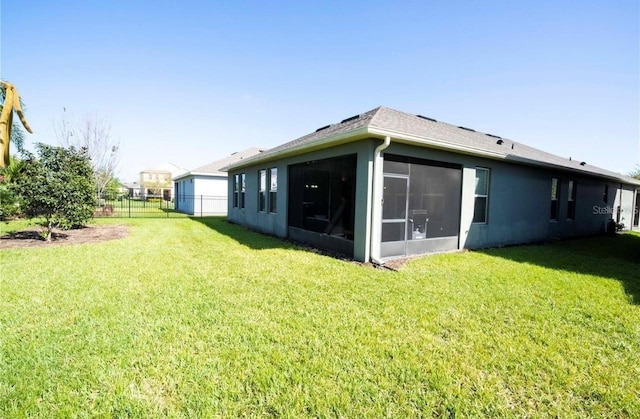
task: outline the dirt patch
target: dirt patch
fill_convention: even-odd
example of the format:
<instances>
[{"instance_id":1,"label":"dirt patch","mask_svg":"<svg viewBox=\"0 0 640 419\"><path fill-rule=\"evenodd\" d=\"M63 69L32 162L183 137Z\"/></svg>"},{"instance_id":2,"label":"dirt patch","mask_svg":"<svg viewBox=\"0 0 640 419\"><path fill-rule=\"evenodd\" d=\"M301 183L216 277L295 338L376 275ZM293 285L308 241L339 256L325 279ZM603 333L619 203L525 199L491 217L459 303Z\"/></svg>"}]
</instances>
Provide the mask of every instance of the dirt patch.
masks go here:
<instances>
[{"instance_id":1,"label":"dirt patch","mask_svg":"<svg viewBox=\"0 0 640 419\"><path fill-rule=\"evenodd\" d=\"M94 225L78 229L62 231L63 230L54 230L51 242L48 243L43 240L40 235L42 228L38 227L31 228L18 232L7 234L0 237L0 249L15 248L27 248L44 247L64 245L94 243L98 243L127 237L129 233L129 227L120 225Z\"/></svg>"},{"instance_id":2,"label":"dirt patch","mask_svg":"<svg viewBox=\"0 0 640 419\"><path fill-rule=\"evenodd\" d=\"M391 270L395 271L399 271L411 260L415 258L416 257L405 257L403 258L399 258L391 260L389 260L384 263L384 267Z\"/></svg>"}]
</instances>

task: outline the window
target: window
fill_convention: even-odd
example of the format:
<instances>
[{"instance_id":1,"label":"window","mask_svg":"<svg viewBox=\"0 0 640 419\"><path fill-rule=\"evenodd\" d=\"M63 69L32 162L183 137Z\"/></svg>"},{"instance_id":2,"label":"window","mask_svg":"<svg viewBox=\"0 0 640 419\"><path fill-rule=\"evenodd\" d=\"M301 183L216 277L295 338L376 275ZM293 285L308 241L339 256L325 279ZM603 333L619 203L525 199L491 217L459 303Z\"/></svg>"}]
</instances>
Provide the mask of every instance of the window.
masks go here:
<instances>
[{"instance_id":1,"label":"window","mask_svg":"<svg viewBox=\"0 0 640 419\"><path fill-rule=\"evenodd\" d=\"M239 207L243 209L244 207L245 209L245 201L246 181L246 176L244 173L240 174L240 180Z\"/></svg>"},{"instance_id":2,"label":"window","mask_svg":"<svg viewBox=\"0 0 640 419\"><path fill-rule=\"evenodd\" d=\"M269 212L276 213L277 211L277 168L270 168L269 171Z\"/></svg>"},{"instance_id":3,"label":"window","mask_svg":"<svg viewBox=\"0 0 640 419\"><path fill-rule=\"evenodd\" d=\"M488 197L489 175L489 169L480 168L476 168L475 187L475 195L474 210L473 223L487 223L488 207Z\"/></svg>"},{"instance_id":4,"label":"window","mask_svg":"<svg viewBox=\"0 0 640 419\"><path fill-rule=\"evenodd\" d=\"M239 202L240 182L240 175L236 174L233 178L233 205L234 209L239 207Z\"/></svg>"},{"instance_id":5,"label":"window","mask_svg":"<svg viewBox=\"0 0 640 419\"><path fill-rule=\"evenodd\" d=\"M575 203L577 184L571 179L568 183L568 189L567 194L568 198L567 219L571 220L575 220Z\"/></svg>"},{"instance_id":6,"label":"window","mask_svg":"<svg viewBox=\"0 0 640 419\"><path fill-rule=\"evenodd\" d=\"M258 212L266 212L275 213L277 209L277 168L271 168L269 169L262 169L258 170Z\"/></svg>"},{"instance_id":7,"label":"window","mask_svg":"<svg viewBox=\"0 0 640 419\"><path fill-rule=\"evenodd\" d=\"M552 220L558 220L559 204L558 206L559 192L559 182L557 178L551 178L551 195L550 218Z\"/></svg>"},{"instance_id":8,"label":"window","mask_svg":"<svg viewBox=\"0 0 640 419\"><path fill-rule=\"evenodd\" d=\"M603 196L603 203L608 203L609 187L609 185L605 185Z\"/></svg>"},{"instance_id":9,"label":"window","mask_svg":"<svg viewBox=\"0 0 640 419\"><path fill-rule=\"evenodd\" d=\"M266 170L259 170L258 175L259 173L259 185L258 208L260 212L264 212L266 209L267 191L266 193L267 179Z\"/></svg>"}]
</instances>

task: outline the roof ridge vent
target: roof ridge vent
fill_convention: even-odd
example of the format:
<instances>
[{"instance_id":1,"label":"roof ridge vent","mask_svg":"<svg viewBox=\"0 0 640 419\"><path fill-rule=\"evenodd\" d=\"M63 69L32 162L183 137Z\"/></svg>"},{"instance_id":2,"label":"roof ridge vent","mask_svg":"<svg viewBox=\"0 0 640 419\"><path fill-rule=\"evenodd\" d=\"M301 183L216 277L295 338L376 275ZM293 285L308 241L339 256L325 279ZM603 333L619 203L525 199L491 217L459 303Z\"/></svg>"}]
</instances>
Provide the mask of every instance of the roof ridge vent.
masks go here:
<instances>
[{"instance_id":1,"label":"roof ridge vent","mask_svg":"<svg viewBox=\"0 0 640 419\"><path fill-rule=\"evenodd\" d=\"M477 132L473 129L462 126L458 126L458 128L469 131L473 132Z\"/></svg>"},{"instance_id":2,"label":"roof ridge vent","mask_svg":"<svg viewBox=\"0 0 640 419\"><path fill-rule=\"evenodd\" d=\"M340 122L343 123L350 122L350 121L358 119L360 117L359 113L358 115L353 116L345 119Z\"/></svg>"},{"instance_id":3,"label":"roof ridge vent","mask_svg":"<svg viewBox=\"0 0 640 419\"><path fill-rule=\"evenodd\" d=\"M438 122L437 120L432 118L421 115L415 115L419 118L427 120L434 122Z\"/></svg>"},{"instance_id":4,"label":"roof ridge vent","mask_svg":"<svg viewBox=\"0 0 640 419\"><path fill-rule=\"evenodd\" d=\"M328 125L321 127L316 130L315 132L318 132L326 129L330 127L332 125Z\"/></svg>"},{"instance_id":5,"label":"roof ridge vent","mask_svg":"<svg viewBox=\"0 0 640 419\"><path fill-rule=\"evenodd\" d=\"M503 138L502 137L495 135L486 133L485 135L491 137L499 139Z\"/></svg>"}]
</instances>

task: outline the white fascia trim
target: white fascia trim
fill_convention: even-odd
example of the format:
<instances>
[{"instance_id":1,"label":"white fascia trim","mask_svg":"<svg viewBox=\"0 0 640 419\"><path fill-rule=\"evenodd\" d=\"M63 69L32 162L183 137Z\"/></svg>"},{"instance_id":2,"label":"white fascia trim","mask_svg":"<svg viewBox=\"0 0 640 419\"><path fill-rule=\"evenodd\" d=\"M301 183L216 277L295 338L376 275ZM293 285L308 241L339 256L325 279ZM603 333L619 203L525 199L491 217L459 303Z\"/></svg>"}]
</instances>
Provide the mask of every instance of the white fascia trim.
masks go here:
<instances>
[{"instance_id":1,"label":"white fascia trim","mask_svg":"<svg viewBox=\"0 0 640 419\"><path fill-rule=\"evenodd\" d=\"M369 132L373 135L377 135L384 136L389 135L396 140L404 140L412 143L425 144L444 150L453 150L469 154L508 161L521 164L558 170L569 171L582 175L624 182L625 184L640 185L640 182L632 178L627 178L621 175L617 176L615 174L609 175L572 167L566 166L559 164L550 163L506 153L493 152L473 147L457 145L434 138L410 135L398 132L370 127Z\"/></svg>"},{"instance_id":2,"label":"white fascia trim","mask_svg":"<svg viewBox=\"0 0 640 419\"><path fill-rule=\"evenodd\" d=\"M316 141L285 149L265 156L261 156L255 159L248 160L244 160L238 165L233 164L222 168L221 170L235 170L265 162L294 155L301 154L306 151L312 151L318 149L326 148L331 145L336 145L357 140L363 138L369 133L368 127L364 126L354 130L348 131Z\"/></svg>"},{"instance_id":3,"label":"white fascia trim","mask_svg":"<svg viewBox=\"0 0 640 419\"><path fill-rule=\"evenodd\" d=\"M179 181L185 178L187 178L193 174L190 172L188 172L177 176L173 178L172 179L173 182Z\"/></svg>"},{"instance_id":4,"label":"white fascia trim","mask_svg":"<svg viewBox=\"0 0 640 419\"><path fill-rule=\"evenodd\" d=\"M173 182L178 181L191 177L197 176L212 177L221 178L225 178L229 177L227 173L217 172L213 173L201 172L187 172L189 173L182 174L172 178Z\"/></svg>"},{"instance_id":5,"label":"white fascia trim","mask_svg":"<svg viewBox=\"0 0 640 419\"><path fill-rule=\"evenodd\" d=\"M430 137L419 136L411 135L400 132L393 131L369 127L369 133L373 135L390 136L395 140L404 140L412 143L429 145L438 149L461 152L466 154L470 154L502 159L506 158L508 154L492 152L473 147L458 145L447 142Z\"/></svg>"},{"instance_id":6,"label":"white fascia trim","mask_svg":"<svg viewBox=\"0 0 640 419\"><path fill-rule=\"evenodd\" d=\"M446 151L451 151L517 163L566 171L571 171L579 174L612 180L621 181L627 184L640 185L640 181L636 181L622 176L608 175L569 167L557 164L542 162L538 160L515 156L508 153L494 152L479 148L455 144L432 137L418 136L396 131L377 128L365 125L357 129L345 132L316 141L281 150L275 153L244 161L237 165L233 164L220 169L226 171L230 169L235 170L254 165L315 150L324 148L365 138L369 135L384 139L388 135L394 140L406 141L409 143L426 145Z\"/></svg>"},{"instance_id":7,"label":"white fascia trim","mask_svg":"<svg viewBox=\"0 0 640 419\"><path fill-rule=\"evenodd\" d=\"M224 178L228 177L228 174L227 173L217 172L212 173L202 172L191 172L191 175L196 176L215 177L224 177Z\"/></svg>"},{"instance_id":8,"label":"white fascia trim","mask_svg":"<svg viewBox=\"0 0 640 419\"><path fill-rule=\"evenodd\" d=\"M632 179L630 180L621 175L612 174L610 175L567 166L552 163L542 162L538 160L517 156L511 156L506 160L513 162L532 166L543 167L549 169L565 171L571 172L579 175L604 179L611 181L621 182L625 184L634 185L640 185L640 181L636 183Z\"/></svg>"}]
</instances>

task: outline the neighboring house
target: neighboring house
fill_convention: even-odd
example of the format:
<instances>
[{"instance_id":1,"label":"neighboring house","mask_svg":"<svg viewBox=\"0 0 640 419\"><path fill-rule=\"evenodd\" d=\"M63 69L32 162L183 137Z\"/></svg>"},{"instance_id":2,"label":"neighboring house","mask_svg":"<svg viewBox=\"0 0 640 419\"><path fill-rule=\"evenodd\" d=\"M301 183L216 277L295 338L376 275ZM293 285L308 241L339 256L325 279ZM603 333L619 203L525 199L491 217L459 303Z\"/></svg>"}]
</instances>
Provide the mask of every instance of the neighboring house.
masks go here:
<instances>
[{"instance_id":1,"label":"neighboring house","mask_svg":"<svg viewBox=\"0 0 640 419\"><path fill-rule=\"evenodd\" d=\"M139 182L140 186L140 196L142 199L153 198L161 198L166 201L171 201L173 198L173 187L172 178L187 171L185 169L171 163L168 163L163 165L146 169L140 172L140 178Z\"/></svg>"},{"instance_id":2,"label":"neighboring house","mask_svg":"<svg viewBox=\"0 0 640 419\"><path fill-rule=\"evenodd\" d=\"M140 184L137 182L128 182L123 185L126 189L127 190L127 194L129 197L136 198L140 196Z\"/></svg>"},{"instance_id":3,"label":"neighboring house","mask_svg":"<svg viewBox=\"0 0 640 419\"><path fill-rule=\"evenodd\" d=\"M192 215L227 215L228 175L220 169L231 164L262 152L262 150L254 147L233 154L223 159L218 160L193 170L178 175L173 178L175 194L175 210Z\"/></svg>"},{"instance_id":4,"label":"neighboring house","mask_svg":"<svg viewBox=\"0 0 640 419\"><path fill-rule=\"evenodd\" d=\"M367 112L321 128L306 136L230 165L228 220L257 230L345 253L357 260L382 263L387 259L433 252L525 243L605 232L611 218L634 230L639 231L640 181L575 160L559 157L504 138L440 122L424 117L380 107Z\"/></svg>"}]
</instances>

